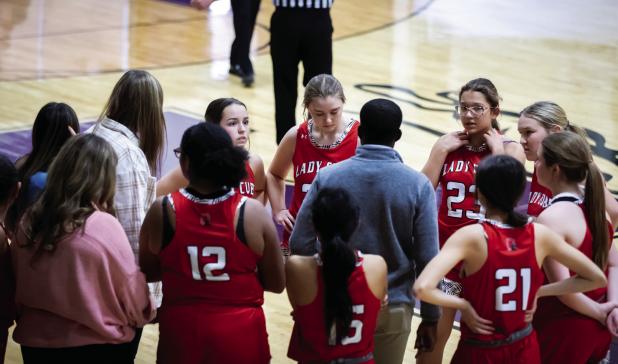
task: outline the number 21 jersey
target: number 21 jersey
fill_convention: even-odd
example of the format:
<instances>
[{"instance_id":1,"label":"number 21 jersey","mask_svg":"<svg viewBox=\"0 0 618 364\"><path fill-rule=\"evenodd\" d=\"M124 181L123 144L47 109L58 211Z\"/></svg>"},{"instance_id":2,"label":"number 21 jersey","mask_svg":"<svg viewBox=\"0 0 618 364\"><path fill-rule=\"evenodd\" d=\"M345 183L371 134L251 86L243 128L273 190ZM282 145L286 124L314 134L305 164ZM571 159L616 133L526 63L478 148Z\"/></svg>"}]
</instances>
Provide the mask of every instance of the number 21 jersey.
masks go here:
<instances>
[{"instance_id":1,"label":"number 21 jersey","mask_svg":"<svg viewBox=\"0 0 618 364\"><path fill-rule=\"evenodd\" d=\"M485 263L477 272L462 278L463 292L463 297L469 301L480 317L490 320L495 330L492 335L475 334L464 324L461 329L462 339L473 338L477 340L500 340L504 339L514 332L523 329L527 324L524 320L526 310L530 308L538 289L543 285L544 275L536 260L535 245L534 224L529 223L521 227L513 227L488 220L481 223L486 236L487 246L487 258Z\"/></svg>"}]
</instances>

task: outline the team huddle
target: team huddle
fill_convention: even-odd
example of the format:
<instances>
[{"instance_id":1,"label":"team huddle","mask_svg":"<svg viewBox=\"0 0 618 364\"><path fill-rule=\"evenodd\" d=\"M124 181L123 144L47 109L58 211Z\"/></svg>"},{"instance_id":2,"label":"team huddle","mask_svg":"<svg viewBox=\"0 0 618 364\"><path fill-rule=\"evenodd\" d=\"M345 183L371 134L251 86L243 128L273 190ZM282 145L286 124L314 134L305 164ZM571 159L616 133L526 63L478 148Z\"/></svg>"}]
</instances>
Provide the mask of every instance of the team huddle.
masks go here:
<instances>
[{"instance_id":1,"label":"team huddle","mask_svg":"<svg viewBox=\"0 0 618 364\"><path fill-rule=\"evenodd\" d=\"M303 102L308 118L285 134L267 170L260 156L249 151L249 116L245 104L234 98L215 99L206 107L205 120L186 129L175 152L180 164L156 182L155 176L164 146L163 93L158 81L146 71L130 70L119 79L97 123L81 135L76 113L65 103L49 103L39 111L32 130L33 151L14 162L0 155L0 354L3 361L9 327L16 323L13 334L25 363L133 363L144 325L155 321L159 326L157 363L269 363L271 359L264 310L264 290L280 294L285 289L292 308L288 357L301 363L403 363L416 298L421 301L421 320L415 339L418 363L440 363L458 311L462 333L452 363L598 363L607 357L612 336L618 336L618 256L611 243L618 220L618 203L607 189L582 130L570 122L559 105L543 100L524 108L518 120L519 141L510 140L499 131L500 96L490 80L478 78L462 86L456 108L462 128L439 137L420 172L406 166L394 146L401 137L402 111L392 100L372 99L361 108L359 120L342 116L346 99L340 82L331 75L318 75L307 82ZM525 160L535 162L528 196L526 190ZM290 172L294 180L293 194L286 205L285 180ZM284 230L280 240L276 224Z\"/></svg>"}]
</instances>

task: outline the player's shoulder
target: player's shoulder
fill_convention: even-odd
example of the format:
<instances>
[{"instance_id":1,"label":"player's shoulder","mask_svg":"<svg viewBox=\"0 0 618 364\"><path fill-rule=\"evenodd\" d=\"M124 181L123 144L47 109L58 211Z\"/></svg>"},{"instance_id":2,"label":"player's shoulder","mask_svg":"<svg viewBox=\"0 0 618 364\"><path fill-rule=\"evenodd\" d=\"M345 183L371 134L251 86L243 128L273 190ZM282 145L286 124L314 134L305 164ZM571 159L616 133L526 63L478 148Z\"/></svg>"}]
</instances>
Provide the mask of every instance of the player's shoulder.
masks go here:
<instances>
[{"instance_id":1,"label":"player's shoulder","mask_svg":"<svg viewBox=\"0 0 618 364\"><path fill-rule=\"evenodd\" d=\"M248 161L251 168L254 169L257 167L261 166L263 169L264 164L262 159L258 154L254 153L249 153L248 157Z\"/></svg>"},{"instance_id":2,"label":"player's shoulder","mask_svg":"<svg viewBox=\"0 0 618 364\"><path fill-rule=\"evenodd\" d=\"M468 247L474 249L486 243L487 235L483 226L482 223L477 223L475 224L467 225L457 230L447 241L447 243L456 244L460 246Z\"/></svg>"},{"instance_id":3,"label":"player's shoulder","mask_svg":"<svg viewBox=\"0 0 618 364\"><path fill-rule=\"evenodd\" d=\"M303 284L310 278L315 277L315 273L317 268L317 263L315 257L309 256L292 255L288 259L285 265L286 278L288 285L293 284L291 285L299 286Z\"/></svg>"},{"instance_id":4,"label":"player's shoulder","mask_svg":"<svg viewBox=\"0 0 618 364\"><path fill-rule=\"evenodd\" d=\"M245 216L249 216L250 218L259 216L264 215L266 209L262 203L256 199L247 197L241 197L239 204L244 204Z\"/></svg>"},{"instance_id":5,"label":"player's shoulder","mask_svg":"<svg viewBox=\"0 0 618 364\"><path fill-rule=\"evenodd\" d=\"M363 268L367 274L371 275L386 276L388 271L388 267L383 257L379 255L371 254L362 254L363 260L362 264Z\"/></svg>"},{"instance_id":6,"label":"player's shoulder","mask_svg":"<svg viewBox=\"0 0 618 364\"><path fill-rule=\"evenodd\" d=\"M538 222L533 222L532 224L535 237L543 239L544 238L549 235L554 235L555 233L551 228L542 223Z\"/></svg>"},{"instance_id":7,"label":"player's shoulder","mask_svg":"<svg viewBox=\"0 0 618 364\"><path fill-rule=\"evenodd\" d=\"M558 202L554 202L540 213L537 218L536 221L542 224L553 226L559 226L563 224L568 224L568 222L579 216L583 213L580 207L572 202L564 201L560 201Z\"/></svg>"}]
</instances>

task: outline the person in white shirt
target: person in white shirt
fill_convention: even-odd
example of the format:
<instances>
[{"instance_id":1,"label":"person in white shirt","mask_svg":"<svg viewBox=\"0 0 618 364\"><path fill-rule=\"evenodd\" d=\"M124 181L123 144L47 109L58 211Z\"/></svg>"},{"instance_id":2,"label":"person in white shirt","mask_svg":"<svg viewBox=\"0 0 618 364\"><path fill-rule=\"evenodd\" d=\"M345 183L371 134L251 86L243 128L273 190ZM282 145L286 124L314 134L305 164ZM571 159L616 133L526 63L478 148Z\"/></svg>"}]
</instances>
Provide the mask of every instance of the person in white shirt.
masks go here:
<instances>
[{"instance_id":1,"label":"person in white shirt","mask_svg":"<svg viewBox=\"0 0 618 364\"><path fill-rule=\"evenodd\" d=\"M96 124L87 131L100 136L111 144L118 158L116 173L116 188L114 202L116 209L116 215L126 233L137 262L140 229L147 212L155 199L155 174L159 166L165 142L166 129L162 107L163 101L163 92L159 81L147 71L139 70L128 70L117 82ZM149 285L158 307L162 298L160 282ZM134 353L138 353L136 344ZM136 335L141 335L141 329Z\"/></svg>"}]
</instances>

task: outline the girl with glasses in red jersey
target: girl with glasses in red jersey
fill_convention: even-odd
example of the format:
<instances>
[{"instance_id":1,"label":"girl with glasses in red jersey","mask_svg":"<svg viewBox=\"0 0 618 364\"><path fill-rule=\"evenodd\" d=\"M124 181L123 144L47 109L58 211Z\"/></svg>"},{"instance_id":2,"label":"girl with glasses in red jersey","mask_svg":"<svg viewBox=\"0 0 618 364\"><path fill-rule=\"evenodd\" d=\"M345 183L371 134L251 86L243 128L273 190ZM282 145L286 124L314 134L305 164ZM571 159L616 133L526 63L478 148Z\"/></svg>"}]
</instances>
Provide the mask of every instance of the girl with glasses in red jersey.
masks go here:
<instances>
[{"instance_id":1,"label":"girl with glasses in red jersey","mask_svg":"<svg viewBox=\"0 0 618 364\"><path fill-rule=\"evenodd\" d=\"M515 157L523 163L525 158L521 145L513 141L505 139L499 132L497 118L500 113L500 97L494 84L489 79L480 78L469 81L459 91L459 104L457 108L463 130L452 132L441 137L433 146L429 157L422 171L436 187L440 184L442 192L438 214L440 247L458 228L475 223L484 214L475 195L476 188L475 181L476 168L482 159L490 155L507 154ZM419 363L441 363L443 351L451 331L456 311L451 308L444 308L438 324L436 345L433 351L419 353ZM462 293L459 275L459 270L456 266L443 280L442 286L446 293L458 296Z\"/></svg>"}]
</instances>

